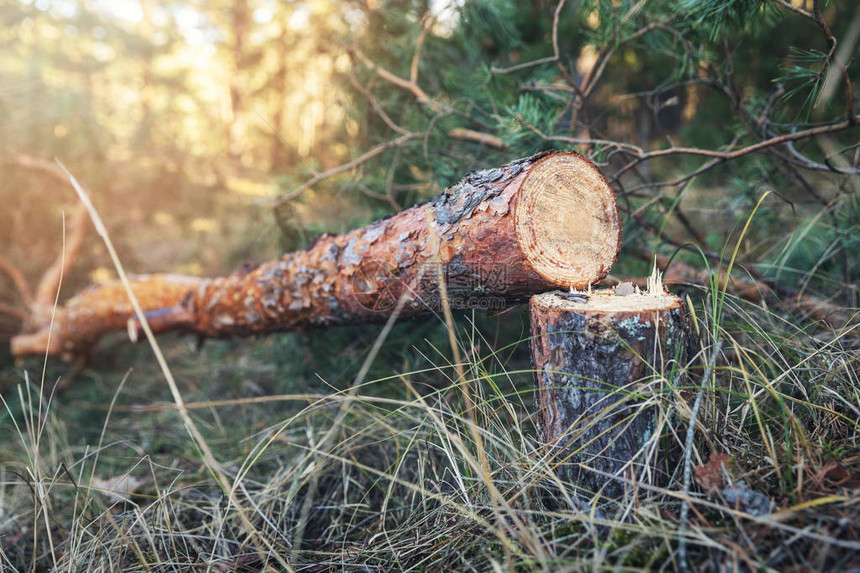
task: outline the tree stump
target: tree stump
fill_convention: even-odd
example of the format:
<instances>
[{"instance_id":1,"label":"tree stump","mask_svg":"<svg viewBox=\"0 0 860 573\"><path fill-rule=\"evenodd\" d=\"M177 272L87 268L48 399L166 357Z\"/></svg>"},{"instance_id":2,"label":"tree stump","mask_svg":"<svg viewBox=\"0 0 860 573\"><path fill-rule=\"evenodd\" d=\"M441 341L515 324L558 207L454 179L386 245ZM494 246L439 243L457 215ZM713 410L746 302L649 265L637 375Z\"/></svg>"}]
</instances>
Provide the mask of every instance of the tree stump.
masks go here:
<instances>
[{"instance_id":1,"label":"tree stump","mask_svg":"<svg viewBox=\"0 0 860 573\"><path fill-rule=\"evenodd\" d=\"M634 483L662 484L675 467L679 450L666 435L670 416L662 404L684 362L688 327L682 299L663 291L662 287L643 294L626 282L622 287L590 294L552 292L533 296L530 302L532 355L535 369L537 424L542 442L550 449L559 475L586 491L617 499Z\"/></svg>"}]
</instances>

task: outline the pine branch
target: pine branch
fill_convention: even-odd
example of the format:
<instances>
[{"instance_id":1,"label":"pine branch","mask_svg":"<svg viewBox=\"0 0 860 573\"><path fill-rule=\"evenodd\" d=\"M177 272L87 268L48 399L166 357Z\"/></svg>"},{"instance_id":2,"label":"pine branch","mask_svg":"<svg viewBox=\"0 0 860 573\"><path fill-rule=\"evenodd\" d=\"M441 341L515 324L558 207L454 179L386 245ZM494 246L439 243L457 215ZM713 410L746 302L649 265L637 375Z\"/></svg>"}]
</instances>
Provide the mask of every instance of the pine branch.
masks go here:
<instances>
[{"instance_id":1,"label":"pine branch","mask_svg":"<svg viewBox=\"0 0 860 573\"><path fill-rule=\"evenodd\" d=\"M29 316L29 313L14 306L4 302L0 300L0 313L10 316L14 318L23 322L27 320Z\"/></svg>"},{"instance_id":2,"label":"pine branch","mask_svg":"<svg viewBox=\"0 0 860 573\"><path fill-rule=\"evenodd\" d=\"M424 137L425 133L407 133L395 139L377 145L356 159L321 173L316 173L307 181L292 191L278 198L272 205L273 208L277 208L291 200L320 182L340 174L351 170L367 162L371 159L390 149L400 146L410 141Z\"/></svg>"},{"instance_id":3,"label":"pine branch","mask_svg":"<svg viewBox=\"0 0 860 573\"><path fill-rule=\"evenodd\" d=\"M838 132L854 127L859 120L860 116L855 116L852 121L844 121L796 132L773 137L734 151L720 151L690 147L672 147L667 149L648 152L639 156L616 172L615 177L619 177L640 163L654 158L675 155L691 155L714 158L723 161L730 161L773 146L830 133ZM860 173L860 169L852 169L850 174ZM816 168L812 164L810 168Z\"/></svg>"},{"instance_id":4,"label":"pine branch","mask_svg":"<svg viewBox=\"0 0 860 573\"><path fill-rule=\"evenodd\" d=\"M449 131L448 134L452 138L476 142L500 150L506 150L510 147L499 137L491 134L464 128L456 128Z\"/></svg>"}]
</instances>

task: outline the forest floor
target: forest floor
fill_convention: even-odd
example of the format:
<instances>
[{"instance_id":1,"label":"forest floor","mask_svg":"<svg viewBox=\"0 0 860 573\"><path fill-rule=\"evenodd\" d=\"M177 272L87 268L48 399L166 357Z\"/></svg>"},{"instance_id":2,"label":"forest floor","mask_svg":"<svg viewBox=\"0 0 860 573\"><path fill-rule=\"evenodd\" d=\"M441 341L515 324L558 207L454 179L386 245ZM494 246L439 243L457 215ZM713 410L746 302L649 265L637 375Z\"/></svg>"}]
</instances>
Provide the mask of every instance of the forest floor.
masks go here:
<instances>
[{"instance_id":1,"label":"forest floor","mask_svg":"<svg viewBox=\"0 0 860 573\"><path fill-rule=\"evenodd\" d=\"M706 569L849 570L860 566L860 386L855 329L827 333L744 302L694 289L689 292L698 352L681 372L666 373L669 390L648 400L671 420L669 438L682 448L695 401L701 394L687 482L680 461L669 484L650 483L646 476L627 482L625 498L610 500L559 479L557 460L540 446L535 429L526 309L495 315L457 315L456 328L463 378L457 372L444 323L430 320L397 325L384 339L380 326L349 327L241 341L209 341L199 349L192 338L164 336L158 342L180 391L186 419L145 342L132 347L118 338L104 342L87 368L61 393L51 388L69 375L69 367L51 359L3 369L2 441L0 451L0 569L12 571L152 570L439 571L628 569L649 570ZM464 400L463 385L469 384L473 398Z\"/></svg>"}]
</instances>

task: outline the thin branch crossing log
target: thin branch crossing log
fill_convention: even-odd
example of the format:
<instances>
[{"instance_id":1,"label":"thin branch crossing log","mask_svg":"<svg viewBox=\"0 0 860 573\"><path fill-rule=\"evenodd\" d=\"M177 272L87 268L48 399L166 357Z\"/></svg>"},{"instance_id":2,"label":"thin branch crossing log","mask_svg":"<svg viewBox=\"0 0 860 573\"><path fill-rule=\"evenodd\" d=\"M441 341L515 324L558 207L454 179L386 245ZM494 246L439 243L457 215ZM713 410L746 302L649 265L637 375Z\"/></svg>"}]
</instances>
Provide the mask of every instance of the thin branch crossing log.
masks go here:
<instances>
[{"instance_id":1,"label":"thin branch crossing log","mask_svg":"<svg viewBox=\"0 0 860 573\"><path fill-rule=\"evenodd\" d=\"M664 292L661 286L648 293L617 290L600 291L592 295L552 292L533 296L530 302L533 364L535 368L537 423L542 441L550 450L559 474L590 494L619 499L635 483L661 484L674 468L672 457L678 452L665 437L669 417L665 406L671 393L673 375L681 370L686 344L686 320L682 299ZM615 480L606 478L607 474L617 476Z\"/></svg>"},{"instance_id":2,"label":"thin branch crossing log","mask_svg":"<svg viewBox=\"0 0 860 573\"><path fill-rule=\"evenodd\" d=\"M324 235L304 250L226 277L209 279L169 275L138 277L132 287L155 332L174 330L193 332L209 337L246 336L311 327L385 320L403 296L407 302L400 313L404 318L440 309L439 278L446 280L449 305L496 309L558 286L583 288L605 277L620 250L620 225L614 192L596 168L580 154L547 152L496 168L475 172L429 201L343 235ZM18 356L49 353L71 358L88 353L105 334L126 328L134 314L127 296L120 284L110 284L85 291L57 310L53 326L44 323L12 340L12 352Z\"/></svg>"}]
</instances>

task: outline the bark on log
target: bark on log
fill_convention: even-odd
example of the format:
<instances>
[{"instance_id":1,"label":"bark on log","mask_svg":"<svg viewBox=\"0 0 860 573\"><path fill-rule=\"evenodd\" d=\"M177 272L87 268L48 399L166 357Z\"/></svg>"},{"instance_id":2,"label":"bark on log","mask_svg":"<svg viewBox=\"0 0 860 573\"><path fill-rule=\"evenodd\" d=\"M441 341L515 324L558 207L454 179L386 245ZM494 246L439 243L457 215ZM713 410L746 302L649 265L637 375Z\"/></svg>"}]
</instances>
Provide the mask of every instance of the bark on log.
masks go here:
<instances>
[{"instance_id":1,"label":"bark on log","mask_svg":"<svg viewBox=\"0 0 860 573\"><path fill-rule=\"evenodd\" d=\"M665 405L673 370L684 362L687 335L686 316L681 298L663 292L662 287L655 293L618 294L615 290L600 291L590 296L553 292L533 296L530 302L537 424L543 443L550 449L559 474L587 492L618 499L632 483L662 484L676 465L678 452L665 437L668 415ZM608 478L588 468L617 476L623 480Z\"/></svg>"},{"instance_id":2,"label":"bark on log","mask_svg":"<svg viewBox=\"0 0 860 573\"><path fill-rule=\"evenodd\" d=\"M440 308L437 268L441 268L453 306L500 307L558 286L584 288L607 274L620 248L620 225L614 192L596 168L579 154L546 152L496 168L475 172L429 201L343 235L324 235L304 250L226 277L210 279L164 275L137 278L132 287L155 331L184 330L211 337L244 336L311 327L384 320L402 295L408 299L400 315L408 317ZM49 343L48 324L13 339L11 348L16 356L50 353L70 358L88 352L105 333L125 328L134 311L119 283L86 290L57 311Z\"/></svg>"}]
</instances>

